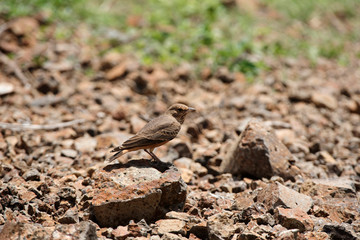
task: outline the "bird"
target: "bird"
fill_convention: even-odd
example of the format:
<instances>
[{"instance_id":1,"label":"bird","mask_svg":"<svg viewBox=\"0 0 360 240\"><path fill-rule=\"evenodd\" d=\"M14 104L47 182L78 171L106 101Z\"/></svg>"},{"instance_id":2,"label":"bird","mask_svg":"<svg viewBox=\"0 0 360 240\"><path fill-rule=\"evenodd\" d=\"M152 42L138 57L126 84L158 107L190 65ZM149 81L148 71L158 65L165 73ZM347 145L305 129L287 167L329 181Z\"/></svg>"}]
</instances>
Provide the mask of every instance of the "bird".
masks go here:
<instances>
[{"instance_id":1,"label":"bird","mask_svg":"<svg viewBox=\"0 0 360 240\"><path fill-rule=\"evenodd\" d=\"M111 162L121 156L129 152L138 150L142 149L151 156L154 161L161 162L161 160L152 152L155 148L167 143L176 137L179 132L187 114L191 112L195 111L195 108L189 107L183 104L177 103L172 105L168 108L166 112L150 121L132 137L127 140L121 145L113 149L111 152L115 152L116 153L106 160L107 162Z\"/></svg>"}]
</instances>

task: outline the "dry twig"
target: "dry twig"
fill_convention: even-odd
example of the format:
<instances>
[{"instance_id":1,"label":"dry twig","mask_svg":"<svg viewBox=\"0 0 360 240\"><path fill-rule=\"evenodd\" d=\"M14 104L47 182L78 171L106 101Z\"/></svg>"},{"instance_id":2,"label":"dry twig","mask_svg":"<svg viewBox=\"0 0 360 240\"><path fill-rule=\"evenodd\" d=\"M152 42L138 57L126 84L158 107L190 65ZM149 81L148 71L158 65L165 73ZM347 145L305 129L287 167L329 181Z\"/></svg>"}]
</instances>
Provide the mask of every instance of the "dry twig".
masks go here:
<instances>
[{"instance_id":1,"label":"dry twig","mask_svg":"<svg viewBox=\"0 0 360 240\"><path fill-rule=\"evenodd\" d=\"M87 120L83 119L78 119L70 121L52 124L39 125L29 124L21 124L5 123L1 123L0 121L0 129L6 129L14 131L36 130L50 130L48 131L55 130L61 128L69 127L74 125L83 123Z\"/></svg>"}]
</instances>

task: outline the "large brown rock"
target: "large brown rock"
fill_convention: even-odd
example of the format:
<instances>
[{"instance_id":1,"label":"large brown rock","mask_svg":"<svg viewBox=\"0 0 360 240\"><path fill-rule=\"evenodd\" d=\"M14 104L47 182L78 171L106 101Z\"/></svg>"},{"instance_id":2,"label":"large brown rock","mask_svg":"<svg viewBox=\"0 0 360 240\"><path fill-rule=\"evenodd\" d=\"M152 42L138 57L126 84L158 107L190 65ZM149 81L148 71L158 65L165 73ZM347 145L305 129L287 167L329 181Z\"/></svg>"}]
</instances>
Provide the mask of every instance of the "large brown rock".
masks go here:
<instances>
[{"instance_id":1,"label":"large brown rock","mask_svg":"<svg viewBox=\"0 0 360 240\"><path fill-rule=\"evenodd\" d=\"M134 160L124 164L117 164L109 165L95 173L93 177L96 183L96 188L94 191L94 197L92 201L92 211L98 224L103 227L114 227L127 224L130 220L134 220L138 221L142 219L149 221L158 219L165 215L165 213L174 210L182 210L186 199L186 185L181 178L180 172L172 165L165 163L154 163L147 160Z\"/></svg>"},{"instance_id":2,"label":"large brown rock","mask_svg":"<svg viewBox=\"0 0 360 240\"><path fill-rule=\"evenodd\" d=\"M225 172L229 172L235 174L241 174L248 175L259 178L265 177L269 178L275 175L281 176L285 179L293 179L295 175L300 171L295 167L290 164L294 162L294 158L286 147L276 136L271 130L259 122L255 121L250 121L243 132L230 148L220 167L220 171Z\"/></svg>"}]
</instances>

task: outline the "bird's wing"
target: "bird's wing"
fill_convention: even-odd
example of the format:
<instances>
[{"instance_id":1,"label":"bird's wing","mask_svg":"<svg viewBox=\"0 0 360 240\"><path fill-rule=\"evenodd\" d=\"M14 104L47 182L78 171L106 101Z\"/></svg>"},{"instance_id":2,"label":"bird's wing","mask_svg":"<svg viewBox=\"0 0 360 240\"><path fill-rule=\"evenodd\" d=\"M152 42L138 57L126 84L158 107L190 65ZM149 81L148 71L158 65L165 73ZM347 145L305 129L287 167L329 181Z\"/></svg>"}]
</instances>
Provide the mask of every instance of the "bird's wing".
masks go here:
<instances>
[{"instance_id":1,"label":"bird's wing","mask_svg":"<svg viewBox=\"0 0 360 240\"><path fill-rule=\"evenodd\" d=\"M181 128L181 124L178 122L171 116L165 115L163 115L157 118L156 118L145 125L143 129L141 129L137 135L143 136L146 139L158 141L158 140L165 141L169 141L176 137Z\"/></svg>"},{"instance_id":2,"label":"bird's wing","mask_svg":"<svg viewBox=\"0 0 360 240\"><path fill-rule=\"evenodd\" d=\"M140 149L149 146L157 144L164 142L163 140L154 140L148 139L143 136L139 135L136 135L127 140L121 145L123 146L118 147L119 151L121 149L134 149L138 148ZM113 152L115 150L114 148Z\"/></svg>"},{"instance_id":3,"label":"bird's wing","mask_svg":"<svg viewBox=\"0 0 360 240\"><path fill-rule=\"evenodd\" d=\"M172 140L174 138L175 138L179 131L181 126L172 116L163 115L154 119L149 122L134 136L127 140L120 146L113 149L112 152L116 152L121 150L128 149L140 148L157 144Z\"/></svg>"}]
</instances>

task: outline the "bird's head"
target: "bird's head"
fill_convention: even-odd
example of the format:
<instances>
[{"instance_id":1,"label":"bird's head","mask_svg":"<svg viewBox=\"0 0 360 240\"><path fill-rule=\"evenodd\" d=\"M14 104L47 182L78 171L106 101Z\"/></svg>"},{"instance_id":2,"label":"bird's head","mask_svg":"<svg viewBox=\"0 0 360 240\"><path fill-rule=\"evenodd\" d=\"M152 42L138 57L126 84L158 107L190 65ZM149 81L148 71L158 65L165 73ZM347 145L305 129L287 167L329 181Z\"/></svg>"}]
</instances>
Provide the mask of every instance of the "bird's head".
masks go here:
<instances>
[{"instance_id":1,"label":"bird's head","mask_svg":"<svg viewBox=\"0 0 360 240\"><path fill-rule=\"evenodd\" d=\"M182 124L184 122L186 115L190 112L195 111L195 108L189 107L183 104L182 104L176 103L178 104L174 104L168 108L167 113L168 114L172 115L176 120Z\"/></svg>"}]
</instances>

